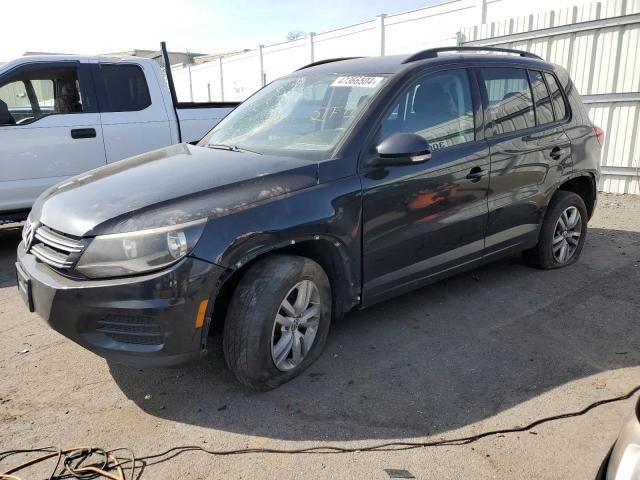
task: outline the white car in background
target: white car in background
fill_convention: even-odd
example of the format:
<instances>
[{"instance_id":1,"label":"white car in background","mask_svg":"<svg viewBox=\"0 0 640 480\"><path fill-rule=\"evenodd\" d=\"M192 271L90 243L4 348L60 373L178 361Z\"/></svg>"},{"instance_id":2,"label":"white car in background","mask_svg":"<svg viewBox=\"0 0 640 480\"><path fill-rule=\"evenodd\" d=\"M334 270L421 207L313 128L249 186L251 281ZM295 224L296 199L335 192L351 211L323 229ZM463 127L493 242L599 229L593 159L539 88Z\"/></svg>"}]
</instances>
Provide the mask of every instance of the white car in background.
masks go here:
<instances>
[{"instance_id":1,"label":"white car in background","mask_svg":"<svg viewBox=\"0 0 640 480\"><path fill-rule=\"evenodd\" d=\"M596 477L596 480L636 480L640 479L640 399L639 399L632 414L629 417L622 429L616 442L605 459Z\"/></svg>"},{"instance_id":2,"label":"white car in background","mask_svg":"<svg viewBox=\"0 0 640 480\"><path fill-rule=\"evenodd\" d=\"M170 78L168 85L160 65L154 60L139 57L119 58L56 55L52 56L28 56L0 65L0 222L24 219L36 198L49 187L82 172L139 154L181 142L196 143L238 103L178 103Z\"/></svg>"}]
</instances>

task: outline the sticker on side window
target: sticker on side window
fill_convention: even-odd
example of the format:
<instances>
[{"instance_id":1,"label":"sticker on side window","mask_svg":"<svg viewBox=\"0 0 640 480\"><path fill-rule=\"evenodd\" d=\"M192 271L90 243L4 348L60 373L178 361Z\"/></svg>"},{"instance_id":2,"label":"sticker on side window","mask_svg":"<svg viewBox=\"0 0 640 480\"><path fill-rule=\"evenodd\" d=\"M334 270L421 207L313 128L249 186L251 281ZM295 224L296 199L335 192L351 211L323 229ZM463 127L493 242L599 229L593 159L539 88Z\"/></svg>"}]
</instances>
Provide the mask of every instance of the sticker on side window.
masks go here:
<instances>
[{"instance_id":1,"label":"sticker on side window","mask_svg":"<svg viewBox=\"0 0 640 480\"><path fill-rule=\"evenodd\" d=\"M439 141L435 141L430 143L430 146L432 150L436 150L438 149L445 148L448 146L446 140L443 140Z\"/></svg>"},{"instance_id":2,"label":"sticker on side window","mask_svg":"<svg viewBox=\"0 0 640 480\"><path fill-rule=\"evenodd\" d=\"M384 77L368 76L340 76L342 77L337 77L331 85L331 87L352 87L375 88L382 81Z\"/></svg>"}]
</instances>

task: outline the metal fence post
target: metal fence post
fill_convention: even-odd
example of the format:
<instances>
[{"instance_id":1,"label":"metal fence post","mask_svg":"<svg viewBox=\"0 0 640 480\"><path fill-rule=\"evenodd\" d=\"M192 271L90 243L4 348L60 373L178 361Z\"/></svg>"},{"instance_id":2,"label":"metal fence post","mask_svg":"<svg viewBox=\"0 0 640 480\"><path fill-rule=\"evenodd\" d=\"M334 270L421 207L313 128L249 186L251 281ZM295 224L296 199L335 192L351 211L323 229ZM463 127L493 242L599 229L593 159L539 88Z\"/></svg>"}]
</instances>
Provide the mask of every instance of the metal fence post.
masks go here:
<instances>
[{"instance_id":1,"label":"metal fence post","mask_svg":"<svg viewBox=\"0 0 640 480\"><path fill-rule=\"evenodd\" d=\"M381 14L376 17L376 28L379 41L379 55L384 56L385 54L385 22L386 14Z\"/></svg>"},{"instance_id":2,"label":"metal fence post","mask_svg":"<svg viewBox=\"0 0 640 480\"><path fill-rule=\"evenodd\" d=\"M220 80L220 101L224 103L224 91L223 72L222 57L221 55L218 59L219 72Z\"/></svg>"},{"instance_id":3,"label":"metal fence post","mask_svg":"<svg viewBox=\"0 0 640 480\"><path fill-rule=\"evenodd\" d=\"M308 35L309 55L310 59L310 63L313 63L315 60L314 44L314 40L315 32L310 32Z\"/></svg>"},{"instance_id":4,"label":"metal fence post","mask_svg":"<svg viewBox=\"0 0 640 480\"><path fill-rule=\"evenodd\" d=\"M259 67L260 79L260 85L263 86L267 83L265 81L264 66L263 51L264 45L259 45L258 48Z\"/></svg>"},{"instance_id":5,"label":"metal fence post","mask_svg":"<svg viewBox=\"0 0 640 480\"><path fill-rule=\"evenodd\" d=\"M191 65L189 64L187 64L188 74L189 85L190 101L193 102L193 87L191 69Z\"/></svg>"}]
</instances>

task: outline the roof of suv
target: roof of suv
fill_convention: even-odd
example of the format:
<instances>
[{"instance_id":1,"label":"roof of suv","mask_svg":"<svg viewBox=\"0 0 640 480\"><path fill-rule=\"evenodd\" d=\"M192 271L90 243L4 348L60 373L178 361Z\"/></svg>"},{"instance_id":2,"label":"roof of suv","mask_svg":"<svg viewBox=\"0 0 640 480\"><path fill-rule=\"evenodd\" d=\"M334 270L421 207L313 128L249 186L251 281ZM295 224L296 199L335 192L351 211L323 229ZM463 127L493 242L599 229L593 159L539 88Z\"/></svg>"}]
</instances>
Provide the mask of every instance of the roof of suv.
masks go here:
<instances>
[{"instance_id":1,"label":"roof of suv","mask_svg":"<svg viewBox=\"0 0 640 480\"><path fill-rule=\"evenodd\" d=\"M407 54L372 57L359 57L343 59L328 60L309 65L299 70L311 70L315 73L362 74L393 74L408 68L427 64L434 65L448 63L476 63L497 62L542 67L553 70L554 65L534 56L507 55L501 54L489 54L449 53L435 55L438 49L434 49L434 57L428 58L411 60L417 54L405 55ZM519 52L514 50L513 53Z\"/></svg>"}]
</instances>

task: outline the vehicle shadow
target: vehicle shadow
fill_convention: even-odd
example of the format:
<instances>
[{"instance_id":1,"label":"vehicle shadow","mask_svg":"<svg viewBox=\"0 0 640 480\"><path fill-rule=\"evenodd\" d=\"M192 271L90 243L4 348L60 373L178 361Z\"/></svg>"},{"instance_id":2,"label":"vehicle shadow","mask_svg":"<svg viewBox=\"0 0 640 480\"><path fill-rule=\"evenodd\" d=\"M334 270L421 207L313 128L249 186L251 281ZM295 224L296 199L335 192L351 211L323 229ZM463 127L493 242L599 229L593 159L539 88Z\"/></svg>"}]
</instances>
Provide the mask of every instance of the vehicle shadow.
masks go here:
<instances>
[{"instance_id":1,"label":"vehicle shadow","mask_svg":"<svg viewBox=\"0 0 640 480\"><path fill-rule=\"evenodd\" d=\"M316 364L291 382L267 393L252 392L238 384L223 363L220 336L210 338L210 355L201 363L187 368L167 370L140 370L114 364L109 365L110 373L122 392L150 415L206 428L275 439L331 441L419 437L436 434L478 422L569 382L604 371L639 365L640 279L640 233L591 228L581 261L567 269L545 272L527 267L517 256L444 281L362 311L355 312L333 323L325 352ZM0 288L16 285L12 267L21 228L0 228Z\"/></svg>"},{"instance_id":2,"label":"vehicle shadow","mask_svg":"<svg viewBox=\"0 0 640 480\"><path fill-rule=\"evenodd\" d=\"M450 279L335 321L324 354L316 364L292 382L266 393L254 393L237 384L223 363L220 337L211 337L209 358L196 367L172 370L137 370L114 364L109 366L113 377L126 396L152 415L213 429L286 440L346 440L426 436L468 425L528 400L565 383L601 372L640 364L640 328L640 289L628 287L640 283L640 233L590 228L588 243L579 262L570 268L545 272L527 267L518 256Z\"/></svg>"},{"instance_id":3,"label":"vehicle shadow","mask_svg":"<svg viewBox=\"0 0 640 480\"><path fill-rule=\"evenodd\" d=\"M0 269L0 288L16 286L16 277L13 265L16 259L16 249L21 239L22 224L11 224L0 227L0 265L3 265Z\"/></svg>"}]
</instances>

